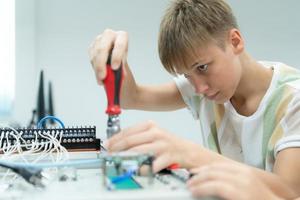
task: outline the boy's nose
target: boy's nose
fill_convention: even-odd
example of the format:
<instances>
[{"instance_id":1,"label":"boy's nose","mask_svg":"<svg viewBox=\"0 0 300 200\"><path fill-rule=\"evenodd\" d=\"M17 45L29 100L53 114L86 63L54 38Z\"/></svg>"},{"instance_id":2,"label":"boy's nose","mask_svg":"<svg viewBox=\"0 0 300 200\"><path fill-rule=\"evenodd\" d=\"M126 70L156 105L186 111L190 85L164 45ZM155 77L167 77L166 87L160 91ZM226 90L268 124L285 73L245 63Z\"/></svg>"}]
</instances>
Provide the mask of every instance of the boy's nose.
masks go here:
<instances>
[{"instance_id":1,"label":"boy's nose","mask_svg":"<svg viewBox=\"0 0 300 200\"><path fill-rule=\"evenodd\" d=\"M207 84L203 83L202 84L200 83L199 85L199 83L195 85L195 92L198 94L206 94L206 92L207 92L209 88Z\"/></svg>"},{"instance_id":2,"label":"boy's nose","mask_svg":"<svg viewBox=\"0 0 300 200\"><path fill-rule=\"evenodd\" d=\"M205 80L203 79L195 78L194 76L192 83L193 81L194 89L195 87L195 92L198 94L206 94L207 90L208 92L209 87Z\"/></svg>"}]
</instances>

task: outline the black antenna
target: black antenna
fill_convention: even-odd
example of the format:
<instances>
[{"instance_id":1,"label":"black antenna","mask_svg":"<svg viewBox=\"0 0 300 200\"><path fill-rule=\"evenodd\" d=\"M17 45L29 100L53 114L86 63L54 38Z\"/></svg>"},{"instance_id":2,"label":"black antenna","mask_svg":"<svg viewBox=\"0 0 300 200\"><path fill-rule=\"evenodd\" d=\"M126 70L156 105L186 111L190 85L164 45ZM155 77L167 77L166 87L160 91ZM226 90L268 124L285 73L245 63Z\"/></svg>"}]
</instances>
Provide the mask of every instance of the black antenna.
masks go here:
<instances>
[{"instance_id":1,"label":"black antenna","mask_svg":"<svg viewBox=\"0 0 300 200\"><path fill-rule=\"evenodd\" d=\"M37 108L37 120L39 121L44 117L45 117L46 112L45 109L45 104L44 87L44 79L43 70L41 70L40 75L40 77L38 89Z\"/></svg>"},{"instance_id":2,"label":"black antenna","mask_svg":"<svg viewBox=\"0 0 300 200\"><path fill-rule=\"evenodd\" d=\"M48 110L48 114L51 116L55 116L53 102L53 97L52 88L52 84L53 83L49 82L48 87L48 107L49 105ZM52 120L49 120L50 124L53 125L55 124L54 120L50 119Z\"/></svg>"}]
</instances>

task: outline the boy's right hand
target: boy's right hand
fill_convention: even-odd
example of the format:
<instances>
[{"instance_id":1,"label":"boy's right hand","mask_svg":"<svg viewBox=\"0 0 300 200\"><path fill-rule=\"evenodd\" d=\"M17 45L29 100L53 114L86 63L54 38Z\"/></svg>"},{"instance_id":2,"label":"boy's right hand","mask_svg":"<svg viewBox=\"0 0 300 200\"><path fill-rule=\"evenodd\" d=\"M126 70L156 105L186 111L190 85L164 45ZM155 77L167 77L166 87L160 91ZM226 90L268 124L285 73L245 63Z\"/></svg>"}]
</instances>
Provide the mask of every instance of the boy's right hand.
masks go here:
<instances>
[{"instance_id":1,"label":"boy's right hand","mask_svg":"<svg viewBox=\"0 0 300 200\"><path fill-rule=\"evenodd\" d=\"M146 86L137 84L127 62L128 46L128 36L127 32L121 31L114 31L110 29L106 29L103 33L97 36L90 46L89 53L90 61L94 69L97 81L99 85L103 85L103 81L106 76L106 66L109 55L111 54L111 63L112 69L118 69L121 65L123 68L123 79L120 97L120 103L122 108L129 109L135 109L157 111L173 110L185 107L185 104L174 82L170 82L170 83L152 86Z\"/></svg>"},{"instance_id":2,"label":"boy's right hand","mask_svg":"<svg viewBox=\"0 0 300 200\"><path fill-rule=\"evenodd\" d=\"M114 31L110 29L106 29L103 33L97 36L96 38L91 44L89 48L89 53L90 61L94 69L97 81L99 85L102 85L104 80L106 76L106 65L110 52L111 54L111 63L112 69L118 69L122 63L127 63L128 43L128 34L123 31ZM124 70L125 76L127 71Z\"/></svg>"}]
</instances>

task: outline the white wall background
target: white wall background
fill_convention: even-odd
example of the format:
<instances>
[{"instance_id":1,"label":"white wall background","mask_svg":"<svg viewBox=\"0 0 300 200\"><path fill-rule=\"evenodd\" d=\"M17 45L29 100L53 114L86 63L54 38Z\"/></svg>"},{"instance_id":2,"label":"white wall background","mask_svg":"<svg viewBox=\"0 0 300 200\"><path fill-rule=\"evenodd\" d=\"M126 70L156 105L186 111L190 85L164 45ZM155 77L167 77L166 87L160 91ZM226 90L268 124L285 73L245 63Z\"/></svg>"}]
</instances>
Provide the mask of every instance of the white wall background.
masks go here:
<instances>
[{"instance_id":1,"label":"white wall background","mask_svg":"<svg viewBox=\"0 0 300 200\"><path fill-rule=\"evenodd\" d=\"M87 53L88 46L94 38L106 28L110 28L118 30L125 30L129 32L130 42L128 60L137 81L141 83L154 84L170 81L171 77L165 72L159 60L157 48L157 38L160 19L169 0L36 0L16 0L17 42L16 46L17 56L17 77L16 100L14 118L23 125L27 124L31 116L31 110L35 106L37 86L38 72L42 67L45 71L46 79L53 81L56 115L69 126L96 125L100 137L104 138L107 117L104 112L106 107L106 97L103 89L97 86ZM300 1L294 0L281 1L277 0L243 1L229 0L235 12L242 31L246 39L248 50L255 58L262 60L282 61L296 67L300 66L299 34L300 30L300 12L298 12ZM125 127L149 119L155 120L163 127L179 135L192 139L196 142L200 141L197 135L198 126L187 110L181 110L176 112L162 113L135 111L124 111L121 117L122 126Z\"/></svg>"},{"instance_id":2,"label":"white wall background","mask_svg":"<svg viewBox=\"0 0 300 200\"><path fill-rule=\"evenodd\" d=\"M24 1L20 0L15 0L16 6L16 89L15 96L16 98L14 108L14 114L13 119L22 124L26 126L31 116L31 111L34 105L36 99L37 83L37 72L36 59L38 55L36 55L36 42L37 44L36 35L38 34L36 28L36 15L35 11L36 5L36 0L28 0Z\"/></svg>"}]
</instances>

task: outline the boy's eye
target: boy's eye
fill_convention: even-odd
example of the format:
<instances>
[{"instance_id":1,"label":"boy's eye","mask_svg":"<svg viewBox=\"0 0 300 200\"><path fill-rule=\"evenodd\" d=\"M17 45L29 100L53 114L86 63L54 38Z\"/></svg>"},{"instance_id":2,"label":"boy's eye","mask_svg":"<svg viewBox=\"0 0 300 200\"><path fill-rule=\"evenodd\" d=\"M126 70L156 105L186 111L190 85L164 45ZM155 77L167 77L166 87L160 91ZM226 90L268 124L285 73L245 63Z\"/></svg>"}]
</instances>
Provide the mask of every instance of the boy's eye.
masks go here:
<instances>
[{"instance_id":1,"label":"boy's eye","mask_svg":"<svg viewBox=\"0 0 300 200\"><path fill-rule=\"evenodd\" d=\"M190 75L185 74L183 74L185 78L187 78L188 80L189 76Z\"/></svg>"},{"instance_id":2,"label":"boy's eye","mask_svg":"<svg viewBox=\"0 0 300 200\"><path fill-rule=\"evenodd\" d=\"M203 72L207 71L208 67L208 65L206 64L202 65L197 66L197 71Z\"/></svg>"}]
</instances>

